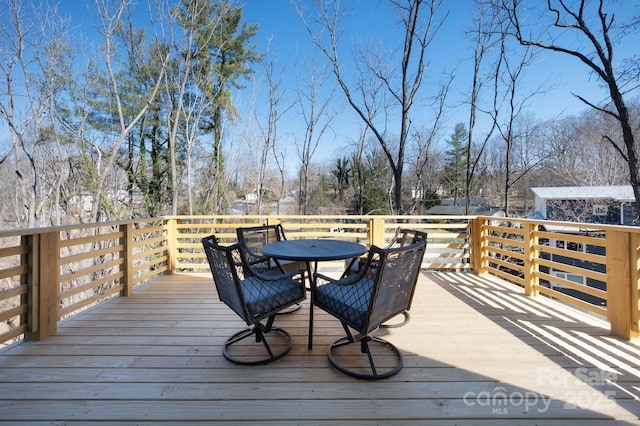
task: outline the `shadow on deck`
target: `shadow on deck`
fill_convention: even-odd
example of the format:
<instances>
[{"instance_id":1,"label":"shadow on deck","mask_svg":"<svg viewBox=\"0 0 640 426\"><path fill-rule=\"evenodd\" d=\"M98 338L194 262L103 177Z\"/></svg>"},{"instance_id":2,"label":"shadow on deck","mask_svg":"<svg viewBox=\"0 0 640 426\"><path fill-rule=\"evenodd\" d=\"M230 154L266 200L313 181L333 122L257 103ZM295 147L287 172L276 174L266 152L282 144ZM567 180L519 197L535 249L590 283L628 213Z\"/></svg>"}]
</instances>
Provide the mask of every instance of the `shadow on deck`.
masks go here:
<instances>
[{"instance_id":1,"label":"shadow on deck","mask_svg":"<svg viewBox=\"0 0 640 426\"><path fill-rule=\"evenodd\" d=\"M543 297L528 298L515 286L490 276L429 272L421 274L408 326L386 330L386 337L402 349L405 356L404 370L390 379L376 382L359 381L343 375L331 368L325 355L328 344L343 334L339 321L317 310L313 350L307 350L308 301L294 314L279 316L275 323L291 332L295 345L286 357L266 366L238 367L222 358L221 344L244 324L218 300L209 274L184 274L162 277L137 289L133 296L114 299L61 324L57 335L40 342L27 342L0 352L0 424L73 425L99 425L150 424L179 425L226 424L309 425L368 424L445 425L464 424L487 425L537 424L566 425L640 424L640 347L610 336L605 322Z\"/></svg>"}]
</instances>

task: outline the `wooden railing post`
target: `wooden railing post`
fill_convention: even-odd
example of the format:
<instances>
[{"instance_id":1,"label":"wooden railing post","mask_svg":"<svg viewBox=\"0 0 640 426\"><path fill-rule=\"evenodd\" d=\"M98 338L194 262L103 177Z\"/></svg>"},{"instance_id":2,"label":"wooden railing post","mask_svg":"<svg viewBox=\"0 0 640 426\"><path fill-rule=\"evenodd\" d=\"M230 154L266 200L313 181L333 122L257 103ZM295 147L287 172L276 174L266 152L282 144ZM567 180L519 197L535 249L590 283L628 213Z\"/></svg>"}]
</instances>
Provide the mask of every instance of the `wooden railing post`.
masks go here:
<instances>
[{"instance_id":1,"label":"wooden railing post","mask_svg":"<svg viewBox=\"0 0 640 426\"><path fill-rule=\"evenodd\" d=\"M638 267L630 269L631 277L630 284L631 282L631 328L633 333L640 336L640 277ZM640 265L640 233L630 233L631 248L630 253L631 256L630 265Z\"/></svg>"},{"instance_id":2,"label":"wooden railing post","mask_svg":"<svg viewBox=\"0 0 640 426\"><path fill-rule=\"evenodd\" d=\"M27 247L27 252L20 256L20 266L26 266L28 273L20 275L20 284L28 288L27 294L21 295L21 304L27 305L27 313L21 317L21 324L27 323L27 331L24 336L24 340L38 340L36 333L39 331L39 318L40 314L39 309L39 280L34 278L35 266L38 252L39 238L33 235L26 235L21 237L21 245Z\"/></svg>"},{"instance_id":3,"label":"wooden railing post","mask_svg":"<svg viewBox=\"0 0 640 426\"><path fill-rule=\"evenodd\" d=\"M473 261L473 272L478 275L488 273L487 264L487 259L485 247L487 243L485 238L486 236L486 231L483 225L486 223L487 219L480 217L475 217L472 221L472 237L471 246Z\"/></svg>"},{"instance_id":4,"label":"wooden railing post","mask_svg":"<svg viewBox=\"0 0 640 426\"><path fill-rule=\"evenodd\" d=\"M133 243L132 239L133 237L134 223L127 223L120 225L121 232L125 235L123 235L121 243L124 247L123 251L124 257L124 261L121 266L123 273L123 289L121 293L122 296L129 296L133 294L133 285L134 281L133 272Z\"/></svg>"},{"instance_id":5,"label":"wooden railing post","mask_svg":"<svg viewBox=\"0 0 640 426\"><path fill-rule=\"evenodd\" d=\"M632 298L631 290L637 288L637 282L632 284L632 279L638 275L631 270L637 262L630 259L636 259L635 254L636 250L631 243L631 234L627 231L608 229L606 233L606 261L607 281L606 285L607 293L607 313L612 335L628 340L638 337L638 333L633 331L632 324L632 308L631 304Z\"/></svg>"},{"instance_id":6,"label":"wooden railing post","mask_svg":"<svg viewBox=\"0 0 640 426\"><path fill-rule=\"evenodd\" d=\"M33 234L30 244L31 270L31 286L30 290L31 298L29 305L29 331L24 335L25 340L40 340L57 333L58 312L60 301L60 270L59 261L60 255L59 232L54 231L37 234Z\"/></svg>"},{"instance_id":7,"label":"wooden railing post","mask_svg":"<svg viewBox=\"0 0 640 426\"><path fill-rule=\"evenodd\" d=\"M534 223L525 222L523 226L524 230L524 278L525 294L528 296L536 296L540 293L538 289L539 279L537 274L538 268L538 261L539 253L536 247L538 243L538 239L536 232L538 225Z\"/></svg>"},{"instance_id":8,"label":"wooden railing post","mask_svg":"<svg viewBox=\"0 0 640 426\"><path fill-rule=\"evenodd\" d=\"M279 217L271 216L267 216L265 220L265 225L277 225L281 223L281 218Z\"/></svg>"},{"instance_id":9,"label":"wooden railing post","mask_svg":"<svg viewBox=\"0 0 640 426\"><path fill-rule=\"evenodd\" d=\"M385 223L383 218L378 217L374 217L369 219L368 237L370 245L375 245L379 247L383 247L386 245L385 238Z\"/></svg>"},{"instance_id":10,"label":"wooden railing post","mask_svg":"<svg viewBox=\"0 0 640 426\"><path fill-rule=\"evenodd\" d=\"M164 224L166 232L167 244L167 274L175 274L178 255L177 257L177 219L173 217L164 219Z\"/></svg>"}]
</instances>

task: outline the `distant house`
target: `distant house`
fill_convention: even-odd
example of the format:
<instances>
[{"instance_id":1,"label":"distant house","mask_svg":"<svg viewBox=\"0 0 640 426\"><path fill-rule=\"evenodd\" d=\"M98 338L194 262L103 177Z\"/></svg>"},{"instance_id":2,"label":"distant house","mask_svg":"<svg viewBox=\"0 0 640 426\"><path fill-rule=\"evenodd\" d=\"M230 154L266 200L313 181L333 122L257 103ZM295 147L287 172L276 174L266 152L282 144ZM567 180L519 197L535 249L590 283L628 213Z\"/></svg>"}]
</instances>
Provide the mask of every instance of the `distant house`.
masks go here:
<instances>
[{"instance_id":1,"label":"distant house","mask_svg":"<svg viewBox=\"0 0 640 426\"><path fill-rule=\"evenodd\" d=\"M640 225L636 212L635 198L631 186L569 186L565 187L539 187L531 188L535 198L535 213L531 216L549 220L609 224L615 224L635 226Z\"/></svg>"},{"instance_id":2,"label":"distant house","mask_svg":"<svg viewBox=\"0 0 640 426\"><path fill-rule=\"evenodd\" d=\"M531 188L535 198L535 212L528 216L543 220L638 226L640 222L636 214L635 199L632 186L570 186L568 187L543 187ZM578 274L551 268L548 272L552 275L590 287L606 290L605 283ZM554 247L574 251L604 255L604 247L558 240L549 240L548 244ZM605 265L581 260L571 256L565 256L557 254L549 254L550 258L556 262L606 273ZM552 283L547 283L551 288L594 304L605 305L605 301L596 297ZM569 233L580 232L573 228L566 228L556 225L543 225L546 229Z\"/></svg>"},{"instance_id":3,"label":"distant house","mask_svg":"<svg viewBox=\"0 0 640 426\"><path fill-rule=\"evenodd\" d=\"M258 195L255 193L249 193L245 195L245 199L247 204L256 204L258 201Z\"/></svg>"},{"instance_id":4,"label":"distant house","mask_svg":"<svg viewBox=\"0 0 640 426\"><path fill-rule=\"evenodd\" d=\"M230 203L229 209L227 210L227 214L234 215L245 215L249 213L249 209L251 205L256 205L258 199L257 194L253 193L248 193L242 198L234 201Z\"/></svg>"},{"instance_id":5,"label":"distant house","mask_svg":"<svg viewBox=\"0 0 640 426\"><path fill-rule=\"evenodd\" d=\"M466 214L465 209L466 201L464 198L454 199L451 198L447 199L442 199L440 204L432 207L425 212L426 215L450 215L448 216L462 215ZM497 216L504 217L504 213L497 207L490 206L489 202L484 197L471 197L470 202L469 215Z\"/></svg>"}]
</instances>

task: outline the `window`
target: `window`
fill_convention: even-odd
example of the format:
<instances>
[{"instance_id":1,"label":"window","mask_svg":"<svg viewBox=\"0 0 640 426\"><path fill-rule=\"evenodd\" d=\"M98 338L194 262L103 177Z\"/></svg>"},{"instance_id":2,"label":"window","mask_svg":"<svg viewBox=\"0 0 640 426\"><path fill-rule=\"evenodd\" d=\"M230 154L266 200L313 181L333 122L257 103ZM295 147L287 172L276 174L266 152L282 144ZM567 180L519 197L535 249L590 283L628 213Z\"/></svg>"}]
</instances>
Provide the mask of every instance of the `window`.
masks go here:
<instances>
[{"instance_id":1,"label":"window","mask_svg":"<svg viewBox=\"0 0 640 426\"><path fill-rule=\"evenodd\" d=\"M585 252L586 252L584 244L561 240L552 240L550 241L555 242L555 247L558 248L572 251Z\"/></svg>"},{"instance_id":2,"label":"window","mask_svg":"<svg viewBox=\"0 0 640 426\"><path fill-rule=\"evenodd\" d=\"M593 215L596 216L606 216L608 212L608 206L606 205L599 204L593 206Z\"/></svg>"},{"instance_id":3,"label":"window","mask_svg":"<svg viewBox=\"0 0 640 426\"><path fill-rule=\"evenodd\" d=\"M584 244L580 243L571 242L567 242L567 246L566 249L572 251L582 252L584 253L585 251L586 253Z\"/></svg>"},{"instance_id":4,"label":"window","mask_svg":"<svg viewBox=\"0 0 640 426\"><path fill-rule=\"evenodd\" d=\"M552 271L551 274L559 278L574 282L581 285L586 285L585 281L585 277L575 274L557 271ZM551 289L562 288L567 288L563 286L556 283L551 282Z\"/></svg>"}]
</instances>

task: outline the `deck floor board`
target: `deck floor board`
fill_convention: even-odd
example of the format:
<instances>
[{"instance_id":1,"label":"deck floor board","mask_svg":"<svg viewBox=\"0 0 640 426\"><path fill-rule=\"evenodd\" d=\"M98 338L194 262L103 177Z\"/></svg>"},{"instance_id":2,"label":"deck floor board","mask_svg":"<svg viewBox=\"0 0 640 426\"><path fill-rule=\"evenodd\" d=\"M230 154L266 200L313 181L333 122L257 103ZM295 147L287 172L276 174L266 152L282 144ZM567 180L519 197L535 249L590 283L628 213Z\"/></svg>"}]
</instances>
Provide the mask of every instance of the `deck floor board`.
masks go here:
<instances>
[{"instance_id":1,"label":"deck floor board","mask_svg":"<svg viewBox=\"0 0 640 426\"><path fill-rule=\"evenodd\" d=\"M279 316L275 323L291 332L295 345L285 357L266 366L244 367L234 365L222 358L222 342L245 324L218 300L209 274L179 274L161 277L136 289L128 298L116 298L61 323L55 336L40 342L26 342L0 351L0 425L188 425L219 424L303 425L374 424L436 425L510 425L514 424L569 425L640 424L640 346L611 337L606 322L547 298L526 298L521 289L494 277L457 273L426 272L421 275L411 311L411 321L405 327L382 330L381 334L400 348L404 355L404 369L391 379L374 382L355 380L332 369L326 357L327 345L343 334L339 321L316 309L313 350L307 350L308 301L295 313ZM357 364L351 356L344 361Z\"/></svg>"}]
</instances>

